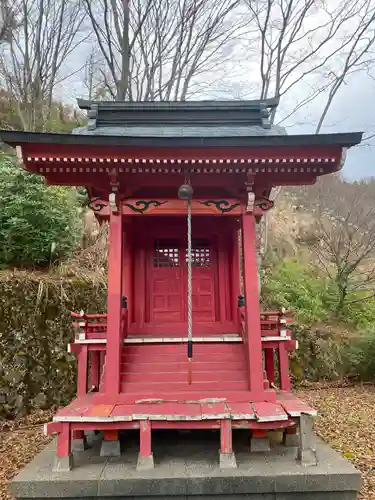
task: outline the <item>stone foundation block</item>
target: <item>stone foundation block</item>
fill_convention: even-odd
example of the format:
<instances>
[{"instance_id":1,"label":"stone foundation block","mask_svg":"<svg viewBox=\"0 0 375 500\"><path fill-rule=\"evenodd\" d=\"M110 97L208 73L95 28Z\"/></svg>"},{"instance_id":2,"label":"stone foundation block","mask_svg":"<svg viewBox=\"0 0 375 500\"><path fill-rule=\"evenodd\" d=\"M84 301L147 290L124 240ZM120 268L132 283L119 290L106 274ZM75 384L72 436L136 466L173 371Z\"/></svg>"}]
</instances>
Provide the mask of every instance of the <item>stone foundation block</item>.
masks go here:
<instances>
[{"instance_id":1,"label":"stone foundation block","mask_svg":"<svg viewBox=\"0 0 375 500\"><path fill-rule=\"evenodd\" d=\"M105 457L120 457L121 455L120 442L119 440L105 440L103 439L100 450L100 456Z\"/></svg>"},{"instance_id":2,"label":"stone foundation block","mask_svg":"<svg viewBox=\"0 0 375 500\"><path fill-rule=\"evenodd\" d=\"M220 451L219 458L219 463L220 469L230 469L237 468L237 465L235 455L232 451L232 453L221 453Z\"/></svg>"}]
</instances>

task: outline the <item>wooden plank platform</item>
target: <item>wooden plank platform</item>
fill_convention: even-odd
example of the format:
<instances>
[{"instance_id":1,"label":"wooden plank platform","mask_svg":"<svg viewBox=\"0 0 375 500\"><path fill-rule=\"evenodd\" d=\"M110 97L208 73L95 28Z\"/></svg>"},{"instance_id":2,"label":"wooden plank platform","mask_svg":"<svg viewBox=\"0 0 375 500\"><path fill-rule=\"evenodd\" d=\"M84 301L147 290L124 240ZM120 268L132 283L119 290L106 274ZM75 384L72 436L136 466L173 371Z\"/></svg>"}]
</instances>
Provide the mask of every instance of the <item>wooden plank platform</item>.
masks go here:
<instances>
[{"instance_id":1,"label":"wooden plank platform","mask_svg":"<svg viewBox=\"0 0 375 500\"><path fill-rule=\"evenodd\" d=\"M224 419L253 421L260 423L285 422L302 414L317 415L316 411L291 393L282 392L277 394L277 402L254 401L232 402L226 399L222 401L172 401L158 400L127 404L101 404L95 403L94 396L79 397L74 400L66 407L59 410L53 418L53 422L81 422L102 423L139 421L143 420L176 422L181 421L202 421Z\"/></svg>"},{"instance_id":2,"label":"wooden plank platform","mask_svg":"<svg viewBox=\"0 0 375 500\"><path fill-rule=\"evenodd\" d=\"M306 414L314 417L317 416L317 411L292 393L284 391L277 392L277 401L291 417L295 418L301 416L301 414Z\"/></svg>"}]
</instances>

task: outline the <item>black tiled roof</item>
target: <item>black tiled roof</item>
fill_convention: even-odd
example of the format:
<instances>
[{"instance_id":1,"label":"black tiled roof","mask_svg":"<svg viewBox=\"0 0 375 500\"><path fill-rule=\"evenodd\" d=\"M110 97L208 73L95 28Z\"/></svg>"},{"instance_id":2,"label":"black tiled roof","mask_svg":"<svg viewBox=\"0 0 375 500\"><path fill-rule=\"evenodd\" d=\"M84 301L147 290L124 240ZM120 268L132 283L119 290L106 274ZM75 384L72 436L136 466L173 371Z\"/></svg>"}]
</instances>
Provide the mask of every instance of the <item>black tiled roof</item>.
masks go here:
<instances>
[{"instance_id":1,"label":"black tiled roof","mask_svg":"<svg viewBox=\"0 0 375 500\"><path fill-rule=\"evenodd\" d=\"M89 133L110 135L141 136L184 137L211 136L215 137L257 135L270 135L271 125L269 119L272 109L276 108L278 103L277 99L246 101L163 101L129 102L101 101L87 101L78 99L79 107L88 111L89 123L85 129L78 129L76 133ZM286 132L278 130L275 135ZM254 126L254 133L250 130Z\"/></svg>"}]
</instances>

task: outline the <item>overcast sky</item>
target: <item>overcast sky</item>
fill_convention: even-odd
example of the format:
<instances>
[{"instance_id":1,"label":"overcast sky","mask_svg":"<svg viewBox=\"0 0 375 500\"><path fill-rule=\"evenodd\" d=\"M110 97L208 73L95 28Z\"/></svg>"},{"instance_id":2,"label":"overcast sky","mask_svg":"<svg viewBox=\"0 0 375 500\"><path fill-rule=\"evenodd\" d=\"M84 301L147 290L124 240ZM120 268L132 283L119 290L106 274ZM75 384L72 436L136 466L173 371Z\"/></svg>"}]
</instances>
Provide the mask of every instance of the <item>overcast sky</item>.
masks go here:
<instances>
[{"instance_id":1,"label":"overcast sky","mask_svg":"<svg viewBox=\"0 0 375 500\"><path fill-rule=\"evenodd\" d=\"M341 87L332 104L322 129L321 133L354 132L363 131L367 135L375 132L375 116L374 112L375 92L375 81L365 72L353 74L347 83ZM249 81L252 75L255 79L260 69L244 56L245 64L239 64L243 69L236 75L226 67L224 81L219 77L223 68L219 66L215 74L205 75L206 91L203 95L196 95L195 98L205 99L236 98L242 97L249 98L255 98L259 95ZM342 172L345 177L352 180L368 177L375 177L375 137L371 142L352 148L348 151L345 165ZM325 102L323 95L281 124L286 127L288 134L314 133ZM308 95L307 83L303 81L296 86L290 94L282 98L279 107L281 116L293 109L298 102ZM84 85L81 74L72 80L66 81L59 90L69 102L73 103L77 97L87 97L87 91ZM81 52L87 52L89 47L81 47ZM234 44L235 51L231 56L238 52L238 45ZM238 67L237 60L233 65L233 70ZM225 92L221 95L220 89L224 88ZM216 83L211 84L210 79Z\"/></svg>"},{"instance_id":2,"label":"overcast sky","mask_svg":"<svg viewBox=\"0 0 375 500\"><path fill-rule=\"evenodd\" d=\"M324 126L321 132L326 133L364 131L366 136L375 132L375 115L374 111L375 93L375 82L366 73L353 75L347 85L342 88L337 95L331 107ZM372 141L350 149L347 153L346 161L342 172L345 177L352 180L368 177L375 177L375 137ZM289 120L287 129L289 134L298 133L314 133L314 128L320 113L319 101L315 101L309 108L304 108L298 116L294 116Z\"/></svg>"}]
</instances>

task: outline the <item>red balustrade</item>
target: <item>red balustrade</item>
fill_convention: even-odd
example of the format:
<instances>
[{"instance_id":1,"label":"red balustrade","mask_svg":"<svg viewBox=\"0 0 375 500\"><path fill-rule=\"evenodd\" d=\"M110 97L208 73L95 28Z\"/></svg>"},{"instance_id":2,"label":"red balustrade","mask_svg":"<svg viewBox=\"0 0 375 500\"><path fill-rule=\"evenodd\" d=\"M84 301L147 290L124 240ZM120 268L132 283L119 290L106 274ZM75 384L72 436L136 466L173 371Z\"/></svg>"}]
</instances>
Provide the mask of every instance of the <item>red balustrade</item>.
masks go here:
<instances>
[{"instance_id":1,"label":"red balustrade","mask_svg":"<svg viewBox=\"0 0 375 500\"><path fill-rule=\"evenodd\" d=\"M102 341L107 339L107 314L87 314L82 311L79 313L71 312L72 318L80 321L74 321L72 323L76 333L76 340L77 342L90 340L93 341L97 340ZM127 323L128 313L127 309L122 309L122 335L124 339L127 334Z\"/></svg>"},{"instance_id":2,"label":"red balustrade","mask_svg":"<svg viewBox=\"0 0 375 500\"><path fill-rule=\"evenodd\" d=\"M264 355L265 370L267 375L267 378L271 385L275 384L276 374L276 364L278 365L279 379L279 383L281 390L290 391L291 387L289 369L289 352L297 348L297 342L291 338L291 331L289 327L293 322L292 318L285 316L289 313L283 309L279 311L273 311L261 312L260 317L262 344ZM247 336L245 306L239 307L239 322L241 330L241 335L245 340Z\"/></svg>"}]
</instances>

